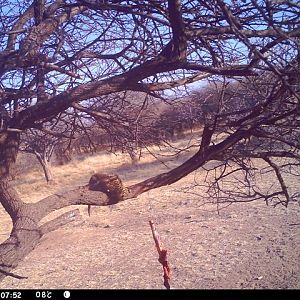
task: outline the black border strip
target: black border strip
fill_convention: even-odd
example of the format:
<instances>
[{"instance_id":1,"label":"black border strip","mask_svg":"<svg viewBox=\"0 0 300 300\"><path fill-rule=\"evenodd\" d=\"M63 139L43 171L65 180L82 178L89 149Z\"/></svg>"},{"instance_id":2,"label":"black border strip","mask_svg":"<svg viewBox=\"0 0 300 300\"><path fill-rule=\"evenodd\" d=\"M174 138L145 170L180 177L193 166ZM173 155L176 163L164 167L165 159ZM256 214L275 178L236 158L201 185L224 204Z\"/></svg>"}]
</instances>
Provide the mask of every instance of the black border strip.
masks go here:
<instances>
[{"instance_id":1,"label":"black border strip","mask_svg":"<svg viewBox=\"0 0 300 300\"><path fill-rule=\"evenodd\" d=\"M6 299L11 300L16 299L27 300L50 300L64 300L68 299L72 300L115 299L125 299L127 298L131 300L136 299L144 300L145 299L164 299L162 300L186 299L190 300L197 299L201 300L210 299L242 299L240 300L252 299L256 300L261 299L281 299L285 300L296 299L300 299L300 290L184 290L182 289L178 290L174 289L168 290L117 290L67 289L54 289L18 290L2 289L0 292L0 299ZM69 298L65 298L63 294L67 291L71 292Z\"/></svg>"}]
</instances>

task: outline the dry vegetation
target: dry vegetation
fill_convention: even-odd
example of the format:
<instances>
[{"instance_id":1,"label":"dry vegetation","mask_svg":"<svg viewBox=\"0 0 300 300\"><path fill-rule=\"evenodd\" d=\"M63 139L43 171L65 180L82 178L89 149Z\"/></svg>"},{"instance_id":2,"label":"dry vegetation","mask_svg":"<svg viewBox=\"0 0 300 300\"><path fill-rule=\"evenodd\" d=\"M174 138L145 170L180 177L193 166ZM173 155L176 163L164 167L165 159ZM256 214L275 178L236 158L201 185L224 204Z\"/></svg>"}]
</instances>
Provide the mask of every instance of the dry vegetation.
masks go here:
<instances>
[{"instance_id":1,"label":"dry vegetation","mask_svg":"<svg viewBox=\"0 0 300 300\"><path fill-rule=\"evenodd\" d=\"M91 218L87 214L86 206L79 207L83 218L43 237L37 246L13 272L29 278L20 280L8 277L0 283L0 288L85 288L89 289L116 288L143 288L150 289L163 288L161 266L157 261L157 255L152 238L148 220L153 219L165 245L169 251L169 258L172 269L171 288L281 288L300 288L300 227L299 218L300 208L297 203L291 203L288 208L267 206L262 202L257 202L232 205L217 212L215 205L204 204L198 188L193 195L182 192L182 187L204 179L205 172L199 170L170 186L159 188L146 193L135 199L123 202L111 207L93 207ZM119 154L108 154L102 153L77 160L65 166L55 166L53 170L57 181L50 185L46 184L41 170L35 169L19 175L15 181L15 186L27 202L33 202L52 193L59 193L79 185L86 184L93 172L117 173L128 185L158 173L178 164L187 157L187 153L183 153L179 156L161 156L166 166L147 153L138 166L131 166L129 157ZM1 207L0 214L1 242L7 238L11 230L10 220ZM270 174L262 178L265 185L271 184ZM188 141L182 141L175 146L187 145Z\"/></svg>"}]
</instances>

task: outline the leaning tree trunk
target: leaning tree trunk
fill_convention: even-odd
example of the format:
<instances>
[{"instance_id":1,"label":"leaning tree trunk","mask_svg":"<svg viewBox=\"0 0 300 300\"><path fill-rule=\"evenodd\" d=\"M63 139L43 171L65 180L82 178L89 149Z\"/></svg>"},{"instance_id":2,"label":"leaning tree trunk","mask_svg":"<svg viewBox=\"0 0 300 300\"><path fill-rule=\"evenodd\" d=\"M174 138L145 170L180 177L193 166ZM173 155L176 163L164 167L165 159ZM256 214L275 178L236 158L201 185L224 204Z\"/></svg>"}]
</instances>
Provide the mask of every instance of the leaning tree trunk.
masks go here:
<instances>
[{"instance_id":1,"label":"leaning tree trunk","mask_svg":"<svg viewBox=\"0 0 300 300\"><path fill-rule=\"evenodd\" d=\"M19 134L14 132L10 132L6 133L3 133L0 140L0 201L3 206L12 219L13 227L9 238L0 245L0 279L9 274L9 271L32 250L40 238L40 234L37 230L37 224L34 215L30 209L30 205L25 203L21 200L9 181L10 169L15 163L19 145Z\"/></svg>"},{"instance_id":2,"label":"leaning tree trunk","mask_svg":"<svg viewBox=\"0 0 300 300\"><path fill-rule=\"evenodd\" d=\"M15 164L19 146L19 134L14 132L0 133L0 202L12 219L13 227L9 238L0 245L0 280L7 276L15 277L19 279L23 277L10 273L11 269L15 268L24 257L33 250L42 236L48 232L56 229L60 226L75 220L80 211L76 210L65 214L40 226L39 221L51 212L55 210L69 205L67 201L60 201L56 198L50 199L36 203L26 203L21 200L18 194L13 187L12 182L9 180L11 167Z\"/></svg>"},{"instance_id":3,"label":"leaning tree trunk","mask_svg":"<svg viewBox=\"0 0 300 300\"><path fill-rule=\"evenodd\" d=\"M51 167L48 161L45 156L36 151L34 151L34 153L36 156L43 169L46 181L47 181L47 183L51 182L53 180L53 176L51 171Z\"/></svg>"},{"instance_id":4,"label":"leaning tree trunk","mask_svg":"<svg viewBox=\"0 0 300 300\"><path fill-rule=\"evenodd\" d=\"M131 160L131 164L134 166L138 164L140 159L140 155L137 152L139 151L136 149L132 150L129 150L128 152Z\"/></svg>"}]
</instances>

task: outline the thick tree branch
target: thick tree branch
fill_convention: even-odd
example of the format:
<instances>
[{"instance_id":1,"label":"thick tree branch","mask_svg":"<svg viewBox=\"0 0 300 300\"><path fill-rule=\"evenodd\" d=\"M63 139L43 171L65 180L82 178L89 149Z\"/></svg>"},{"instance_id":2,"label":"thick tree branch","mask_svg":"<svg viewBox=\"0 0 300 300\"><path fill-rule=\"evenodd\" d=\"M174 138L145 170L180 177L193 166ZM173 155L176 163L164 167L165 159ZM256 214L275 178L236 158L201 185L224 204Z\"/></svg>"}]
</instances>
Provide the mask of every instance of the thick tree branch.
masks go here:
<instances>
[{"instance_id":1,"label":"thick tree branch","mask_svg":"<svg viewBox=\"0 0 300 300\"><path fill-rule=\"evenodd\" d=\"M78 221L82 219L79 209L76 209L65 213L54 219L44 224L39 227L39 232L40 230L41 235L43 235L50 232L55 230L62 226L67 224L71 222Z\"/></svg>"},{"instance_id":2,"label":"thick tree branch","mask_svg":"<svg viewBox=\"0 0 300 300\"><path fill-rule=\"evenodd\" d=\"M175 58L179 60L179 61L183 61L186 60L187 43L187 39L185 33L185 28L184 23L182 18L181 7L181 1L179 0L168 0L168 3L169 17L171 25L173 37L172 40L172 45L173 49L170 52L170 53L169 57L173 59ZM165 52L164 55L166 55Z\"/></svg>"},{"instance_id":3,"label":"thick tree branch","mask_svg":"<svg viewBox=\"0 0 300 300\"><path fill-rule=\"evenodd\" d=\"M153 177L141 182L128 187L128 192L123 200L134 198L143 193L149 190L174 183L202 166L209 160L216 159L229 148L240 140L249 136L249 131L243 130L239 130L221 142L213 146L201 148L197 153L181 165L170 171ZM30 204L35 213L36 220L40 220L52 212L70 205L82 205L105 206L110 204L110 198L104 193L90 190L88 185L86 185L64 193L65 194L59 195L55 194L47 197L34 204Z\"/></svg>"},{"instance_id":4,"label":"thick tree branch","mask_svg":"<svg viewBox=\"0 0 300 300\"><path fill-rule=\"evenodd\" d=\"M42 62L41 65L43 67L49 72L50 71L56 71L62 74L63 74L70 75L68 76L78 79L82 78L79 76L81 75L76 74L73 72L66 70L59 66L54 64Z\"/></svg>"},{"instance_id":5,"label":"thick tree branch","mask_svg":"<svg viewBox=\"0 0 300 300\"><path fill-rule=\"evenodd\" d=\"M209 77L212 75L209 73L205 73L201 72L194 75L188 76L188 77L176 80L164 82L150 83L151 84L140 83L135 86L139 87L135 90L139 91L143 91L147 92L154 91L159 91L173 88L178 87L195 82Z\"/></svg>"},{"instance_id":6,"label":"thick tree branch","mask_svg":"<svg viewBox=\"0 0 300 300\"><path fill-rule=\"evenodd\" d=\"M154 14L147 10L147 6L143 7L143 5L135 5L117 4L117 2L116 2L112 4L104 2L100 2L96 0L79 0L80 3L92 9L98 11L96 10L106 11L104 10L121 12L126 14L130 14L134 13L135 15L145 17L150 19L160 24L167 26L169 26L169 24L167 20L158 17ZM165 10L158 4L160 3L153 3L153 5L157 8L155 12L159 11L160 15L164 15L165 16L167 14Z\"/></svg>"},{"instance_id":7,"label":"thick tree branch","mask_svg":"<svg viewBox=\"0 0 300 300\"><path fill-rule=\"evenodd\" d=\"M24 31L23 27L28 20L33 17L34 13L34 1L23 14L23 15L20 16L14 25L11 30L11 34L9 35L7 45L6 50L14 50L15 45L18 33L22 32Z\"/></svg>"},{"instance_id":8,"label":"thick tree branch","mask_svg":"<svg viewBox=\"0 0 300 300\"><path fill-rule=\"evenodd\" d=\"M215 67L203 65L192 63L186 63L181 66L183 69L190 70L195 70L212 74L213 75L235 76L256 76L259 74L249 68L249 65L229 65L225 67Z\"/></svg>"},{"instance_id":9,"label":"thick tree branch","mask_svg":"<svg viewBox=\"0 0 300 300\"><path fill-rule=\"evenodd\" d=\"M205 147L201 149L193 156L181 165L174 169L166 173L161 174L148 179L142 182L129 187L129 197L135 197L149 190L174 183L202 166L209 160L217 159L224 152L239 141L251 135L250 131L246 130L237 130L236 132L226 138L221 142L215 145L209 147Z\"/></svg>"},{"instance_id":10,"label":"thick tree branch","mask_svg":"<svg viewBox=\"0 0 300 300\"><path fill-rule=\"evenodd\" d=\"M51 195L43 199L38 202L30 205L35 212L36 219L40 220L46 216L50 213L65 207L72 205L86 205L101 206L105 206L109 205L109 199L105 193L93 191L89 190L88 184L87 186L82 186L72 190L65 192L61 195L57 194Z\"/></svg>"},{"instance_id":11,"label":"thick tree branch","mask_svg":"<svg viewBox=\"0 0 300 300\"><path fill-rule=\"evenodd\" d=\"M193 29L186 30L186 34L188 38L201 37L207 36L208 37L213 38L228 39L232 38L235 34L234 30L229 26L227 27L216 27ZM241 29L239 32L248 38L255 37L263 38L270 37L274 37L281 38L282 36L277 30L270 28L271 29L257 30L251 30ZM300 28L284 32L285 35L291 38L296 37L300 37Z\"/></svg>"}]
</instances>

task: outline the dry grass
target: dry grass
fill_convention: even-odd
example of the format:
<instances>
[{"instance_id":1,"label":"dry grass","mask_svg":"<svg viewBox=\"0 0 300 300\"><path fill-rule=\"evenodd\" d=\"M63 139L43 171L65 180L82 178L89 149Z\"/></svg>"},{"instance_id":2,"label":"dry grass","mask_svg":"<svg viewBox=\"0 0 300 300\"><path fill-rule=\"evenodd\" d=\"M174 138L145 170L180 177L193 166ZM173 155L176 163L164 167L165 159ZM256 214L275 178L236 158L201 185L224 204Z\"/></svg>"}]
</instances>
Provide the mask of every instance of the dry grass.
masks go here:
<instances>
[{"instance_id":1,"label":"dry grass","mask_svg":"<svg viewBox=\"0 0 300 300\"><path fill-rule=\"evenodd\" d=\"M22 166L23 169L28 168L28 171L19 172L14 181L14 186L25 202L30 203L36 202L43 198L56 193L62 193L65 191L70 190L78 186L87 184L92 174L99 172L106 173L115 173L119 175L126 185L130 185L154 175L167 170L179 164L186 155L192 151L185 152L180 155L172 156L177 152L176 149L188 147L193 140L190 139L177 142L174 149L163 149L156 146L150 147L149 150L152 154L148 152L143 153L141 161L137 166L132 165L129 155L118 152L114 154L105 152L76 159L66 165L60 166L52 166L52 171L55 181L47 185L41 167L35 159L26 155L21 157L21 159L27 159L31 162L36 162L36 165ZM5 240L8 236L12 228L11 220L2 207L0 207L0 242ZM44 222L54 218L62 213L73 209L73 207L68 207L53 213L43 220ZM83 205L80 210L84 211L86 209ZM155 155L159 160L154 159ZM23 160L20 164L24 164Z\"/></svg>"},{"instance_id":2,"label":"dry grass","mask_svg":"<svg viewBox=\"0 0 300 300\"><path fill-rule=\"evenodd\" d=\"M161 148L154 146L148 148L149 152L143 152L141 161L137 166L133 166L128 155L118 152L115 154L104 152L79 158L63 166L53 166L52 171L54 175L55 182L51 184L46 183L42 170L38 165L26 172L18 175L14 183L17 190L22 196L22 199L26 202L35 202L42 198L54 193L58 193L75 187L79 185L87 184L91 175L97 172L108 173L118 173L127 185L132 184L150 176L172 168L180 163L184 159L194 151L190 149L176 156L177 149L187 148L196 141L192 136L188 139L174 143L174 149L163 147Z\"/></svg>"}]
</instances>

